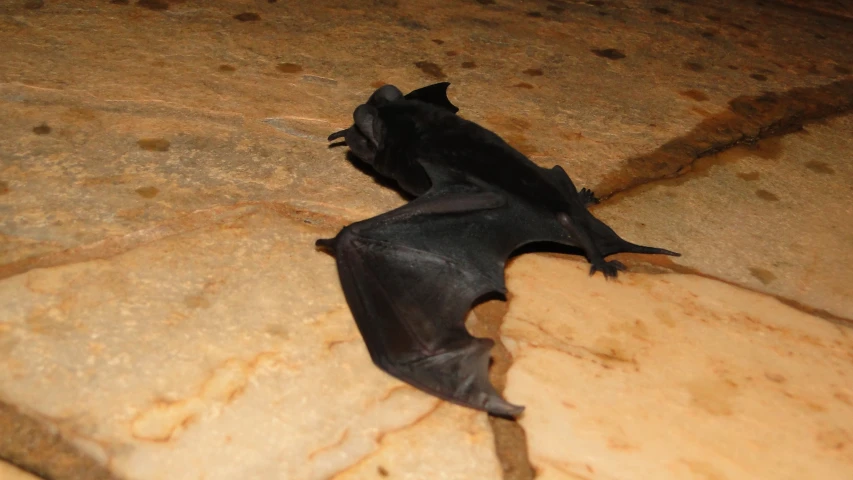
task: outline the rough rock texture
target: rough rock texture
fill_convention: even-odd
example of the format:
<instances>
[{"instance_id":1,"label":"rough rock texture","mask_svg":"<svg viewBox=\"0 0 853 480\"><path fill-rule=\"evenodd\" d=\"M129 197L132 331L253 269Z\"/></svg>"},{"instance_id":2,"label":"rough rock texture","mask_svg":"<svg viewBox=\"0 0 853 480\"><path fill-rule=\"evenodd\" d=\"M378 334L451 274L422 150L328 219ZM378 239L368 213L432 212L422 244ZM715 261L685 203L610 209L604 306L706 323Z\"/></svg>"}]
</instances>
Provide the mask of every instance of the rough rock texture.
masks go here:
<instances>
[{"instance_id":1,"label":"rough rock texture","mask_svg":"<svg viewBox=\"0 0 853 480\"><path fill-rule=\"evenodd\" d=\"M802 131L777 139L763 141L752 147L738 147L694 165L694 173L681 178L650 184L614 197L595 211L605 221L618 226L627 237L641 239L652 244L664 244L684 255L674 261L677 265L766 292L849 320L853 311L853 284L850 271L844 265L853 265L853 167L846 152L853 152L853 118L848 116L818 125L810 125Z\"/></svg>"},{"instance_id":2,"label":"rough rock texture","mask_svg":"<svg viewBox=\"0 0 853 480\"><path fill-rule=\"evenodd\" d=\"M502 478L572 475L588 478L728 478L851 477L851 405L841 378L850 361L849 326L853 316L848 268L853 254L849 154L853 129L853 14L845 2L788 0L697 2L490 0L443 2L381 0L316 2L152 0L14 0L0 3L0 444L0 457L46 478ZM332 259L313 249L313 239L403 203L401 196L346 160L342 149L327 149L326 135L350 124L352 110L383 82L409 89L442 80L453 82L449 94L464 116L491 128L541 165L562 164L579 185L593 187L606 200L594 211L631 240L679 249L685 256L671 261L625 257L637 273L611 284L581 274L585 266L552 256L522 259L508 272L511 296L504 336L518 359L496 348L495 379L529 409L518 424L439 402L384 375L371 365L339 290ZM479 308L472 329L497 337L504 310L492 304ZM624 310L643 321L647 330L609 332ZM627 413L595 424L611 401Z\"/></svg>"},{"instance_id":3,"label":"rough rock texture","mask_svg":"<svg viewBox=\"0 0 853 480\"><path fill-rule=\"evenodd\" d=\"M11 464L0 460L0 478L7 480L36 480L39 478L18 468Z\"/></svg>"},{"instance_id":4,"label":"rough rock texture","mask_svg":"<svg viewBox=\"0 0 853 480\"><path fill-rule=\"evenodd\" d=\"M618 281L589 280L587 266L578 262L529 255L514 262L507 273L513 298L503 326L504 341L514 358L505 391L510 401L528 406L520 422L527 432L530 458L541 479L682 478L848 478L853 469L853 388L853 334L849 329L790 308L770 297L697 276L674 274L625 274Z\"/></svg>"}]
</instances>

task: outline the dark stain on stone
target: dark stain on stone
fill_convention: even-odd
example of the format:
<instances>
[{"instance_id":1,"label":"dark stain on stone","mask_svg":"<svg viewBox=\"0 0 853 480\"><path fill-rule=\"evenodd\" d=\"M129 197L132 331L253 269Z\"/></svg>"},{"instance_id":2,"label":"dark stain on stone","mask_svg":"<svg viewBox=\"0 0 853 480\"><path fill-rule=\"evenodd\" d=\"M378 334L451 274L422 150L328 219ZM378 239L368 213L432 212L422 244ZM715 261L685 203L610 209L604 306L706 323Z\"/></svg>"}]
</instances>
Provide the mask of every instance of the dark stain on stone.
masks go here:
<instances>
[{"instance_id":1,"label":"dark stain on stone","mask_svg":"<svg viewBox=\"0 0 853 480\"><path fill-rule=\"evenodd\" d=\"M252 12L244 12L233 16L233 18L241 22L249 22L258 21L262 18L256 13Z\"/></svg>"},{"instance_id":2,"label":"dark stain on stone","mask_svg":"<svg viewBox=\"0 0 853 480\"><path fill-rule=\"evenodd\" d=\"M472 61L466 61L462 63L461 66L463 68L469 69L476 68L476 63Z\"/></svg>"},{"instance_id":3,"label":"dark stain on stone","mask_svg":"<svg viewBox=\"0 0 853 480\"><path fill-rule=\"evenodd\" d=\"M767 76L762 74L755 73L750 75L750 78L754 79L758 81L762 81L762 82L767 80Z\"/></svg>"},{"instance_id":4,"label":"dark stain on stone","mask_svg":"<svg viewBox=\"0 0 853 480\"><path fill-rule=\"evenodd\" d=\"M210 307L210 301L205 298L201 295L189 295L184 298L184 303L187 307L195 309L205 309Z\"/></svg>"},{"instance_id":5,"label":"dark stain on stone","mask_svg":"<svg viewBox=\"0 0 853 480\"><path fill-rule=\"evenodd\" d=\"M168 151L170 147L170 143L168 140L160 138L144 138L137 141L138 146L142 149L148 151L153 151L164 152Z\"/></svg>"},{"instance_id":6,"label":"dark stain on stone","mask_svg":"<svg viewBox=\"0 0 853 480\"><path fill-rule=\"evenodd\" d=\"M747 40L740 42L743 46L754 49L758 49L759 47L758 43L752 40Z\"/></svg>"},{"instance_id":7,"label":"dark stain on stone","mask_svg":"<svg viewBox=\"0 0 853 480\"><path fill-rule=\"evenodd\" d=\"M389 476L389 472L381 465L377 467L377 472L380 476L385 477Z\"/></svg>"},{"instance_id":8,"label":"dark stain on stone","mask_svg":"<svg viewBox=\"0 0 853 480\"><path fill-rule=\"evenodd\" d=\"M591 52L600 57L601 57L613 60L619 60L625 58L626 56L623 52L617 49L611 48L605 49L592 49Z\"/></svg>"},{"instance_id":9,"label":"dark stain on stone","mask_svg":"<svg viewBox=\"0 0 853 480\"><path fill-rule=\"evenodd\" d=\"M728 65L728 68L731 70L739 70L739 67L735 65Z\"/></svg>"},{"instance_id":10,"label":"dark stain on stone","mask_svg":"<svg viewBox=\"0 0 853 480\"><path fill-rule=\"evenodd\" d=\"M664 143L655 151L627 159L619 170L608 173L594 189L602 200L606 199L617 193L663 179L680 177L695 169L699 160L741 145L755 145L758 141L800 131L805 123L821 120L853 112L853 79L844 79L818 87L796 88L781 92L769 92L754 96L745 95L730 100L728 109L703 120L686 134ZM761 154L774 155L769 150Z\"/></svg>"},{"instance_id":11,"label":"dark stain on stone","mask_svg":"<svg viewBox=\"0 0 853 480\"><path fill-rule=\"evenodd\" d=\"M536 68L530 68L525 70L524 69L523 73L530 76L542 76L544 72L540 69Z\"/></svg>"},{"instance_id":12,"label":"dark stain on stone","mask_svg":"<svg viewBox=\"0 0 853 480\"><path fill-rule=\"evenodd\" d=\"M283 73L298 73L303 71L303 67L297 64L291 63L281 63L276 66L277 70Z\"/></svg>"},{"instance_id":13,"label":"dark stain on stone","mask_svg":"<svg viewBox=\"0 0 853 480\"><path fill-rule=\"evenodd\" d=\"M753 172L740 172L736 174L738 177L746 181L757 181L760 177L760 173L756 171L751 171Z\"/></svg>"},{"instance_id":14,"label":"dark stain on stone","mask_svg":"<svg viewBox=\"0 0 853 480\"><path fill-rule=\"evenodd\" d=\"M170 5L167 1L163 0L139 0L136 2L136 6L137 6L149 9L149 10L160 11L168 10Z\"/></svg>"},{"instance_id":15,"label":"dark stain on stone","mask_svg":"<svg viewBox=\"0 0 853 480\"><path fill-rule=\"evenodd\" d=\"M447 77L442 70L440 66L432 62L424 61L419 61L414 63L414 65L427 75L437 79L443 79Z\"/></svg>"},{"instance_id":16,"label":"dark stain on stone","mask_svg":"<svg viewBox=\"0 0 853 480\"><path fill-rule=\"evenodd\" d=\"M810 64L809 68L807 69L807 73L814 75L820 75L821 73L820 71L815 64Z\"/></svg>"},{"instance_id":17,"label":"dark stain on stone","mask_svg":"<svg viewBox=\"0 0 853 480\"><path fill-rule=\"evenodd\" d=\"M765 378L766 378L771 381L777 383L782 383L786 382L786 378L782 375L777 373L765 372ZM775 275L774 278L775 280Z\"/></svg>"},{"instance_id":18,"label":"dark stain on stone","mask_svg":"<svg viewBox=\"0 0 853 480\"><path fill-rule=\"evenodd\" d=\"M729 25L731 26L742 31L747 31L750 30L746 27L740 24L733 23Z\"/></svg>"},{"instance_id":19,"label":"dark stain on stone","mask_svg":"<svg viewBox=\"0 0 853 480\"><path fill-rule=\"evenodd\" d=\"M236 68L230 65L224 64L223 64L218 67L219 72L230 73L236 71Z\"/></svg>"},{"instance_id":20,"label":"dark stain on stone","mask_svg":"<svg viewBox=\"0 0 853 480\"><path fill-rule=\"evenodd\" d=\"M476 2L482 5L494 5L496 4L495 0L476 0Z\"/></svg>"},{"instance_id":21,"label":"dark stain on stone","mask_svg":"<svg viewBox=\"0 0 853 480\"><path fill-rule=\"evenodd\" d=\"M110 4L123 5L127 5L129 4L129 0L111 0Z\"/></svg>"},{"instance_id":22,"label":"dark stain on stone","mask_svg":"<svg viewBox=\"0 0 853 480\"><path fill-rule=\"evenodd\" d=\"M27 0L24 5L25 10L26 9L33 10L41 9L44 5L44 1L42 0Z\"/></svg>"},{"instance_id":23,"label":"dark stain on stone","mask_svg":"<svg viewBox=\"0 0 853 480\"><path fill-rule=\"evenodd\" d=\"M278 1L276 0L267 0L269 4L275 3Z\"/></svg>"},{"instance_id":24,"label":"dark stain on stone","mask_svg":"<svg viewBox=\"0 0 853 480\"><path fill-rule=\"evenodd\" d=\"M445 52L446 56L452 57L458 55L458 52L453 50L451 50Z\"/></svg>"},{"instance_id":25,"label":"dark stain on stone","mask_svg":"<svg viewBox=\"0 0 853 480\"><path fill-rule=\"evenodd\" d=\"M775 202L779 201L779 197L771 192L763 189L759 189L755 191L756 196L763 200Z\"/></svg>"},{"instance_id":26,"label":"dark stain on stone","mask_svg":"<svg viewBox=\"0 0 853 480\"><path fill-rule=\"evenodd\" d=\"M541 12L535 11L529 11L525 13L528 17L535 18L542 18L543 16Z\"/></svg>"},{"instance_id":27,"label":"dark stain on stone","mask_svg":"<svg viewBox=\"0 0 853 480\"><path fill-rule=\"evenodd\" d=\"M702 72L706 69L703 65L696 62L685 62L681 65L686 69L695 72Z\"/></svg>"},{"instance_id":28,"label":"dark stain on stone","mask_svg":"<svg viewBox=\"0 0 853 480\"><path fill-rule=\"evenodd\" d=\"M603 10L601 10L597 12L599 16L607 16L608 14L609 13Z\"/></svg>"},{"instance_id":29,"label":"dark stain on stone","mask_svg":"<svg viewBox=\"0 0 853 480\"><path fill-rule=\"evenodd\" d=\"M710 39L714 38L716 36L716 32L715 32L711 30L705 30L700 33L700 34L703 38Z\"/></svg>"},{"instance_id":30,"label":"dark stain on stone","mask_svg":"<svg viewBox=\"0 0 853 480\"><path fill-rule=\"evenodd\" d=\"M757 279L762 282L762 284L766 285L773 281L777 278L775 274L766 269L758 267L750 267L749 270L750 274Z\"/></svg>"},{"instance_id":31,"label":"dark stain on stone","mask_svg":"<svg viewBox=\"0 0 853 480\"><path fill-rule=\"evenodd\" d=\"M709 98L704 92L694 89L690 89L679 92L679 94L683 96L691 99L696 101L703 102L709 100Z\"/></svg>"},{"instance_id":32,"label":"dark stain on stone","mask_svg":"<svg viewBox=\"0 0 853 480\"><path fill-rule=\"evenodd\" d=\"M831 168L830 165L822 161L812 160L804 164L806 168L816 173L824 174L828 174L830 175L835 173L834 169Z\"/></svg>"},{"instance_id":33,"label":"dark stain on stone","mask_svg":"<svg viewBox=\"0 0 853 480\"><path fill-rule=\"evenodd\" d=\"M555 5L549 5L545 8L549 11L556 13L561 13L565 11L565 8Z\"/></svg>"},{"instance_id":34,"label":"dark stain on stone","mask_svg":"<svg viewBox=\"0 0 853 480\"><path fill-rule=\"evenodd\" d=\"M525 82L521 82L516 84L515 83L514 87L526 89L531 89L535 88L530 84Z\"/></svg>"},{"instance_id":35,"label":"dark stain on stone","mask_svg":"<svg viewBox=\"0 0 853 480\"><path fill-rule=\"evenodd\" d=\"M602 0L589 0L585 3L592 6L600 7L604 6L605 2Z\"/></svg>"},{"instance_id":36,"label":"dark stain on stone","mask_svg":"<svg viewBox=\"0 0 853 480\"><path fill-rule=\"evenodd\" d=\"M437 45L441 45L445 43L443 40L439 39L432 39L432 42L436 43Z\"/></svg>"},{"instance_id":37,"label":"dark stain on stone","mask_svg":"<svg viewBox=\"0 0 853 480\"><path fill-rule=\"evenodd\" d=\"M9 190L8 182L4 181L0 181L0 195L3 195L8 194Z\"/></svg>"},{"instance_id":38,"label":"dark stain on stone","mask_svg":"<svg viewBox=\"0 0 853 480\"><path fill-rule=\"evenodd\" d=\"M817 33L814 34L815 38L816 38L820 40L825 40L827 37L821 34Z\"/></svg>"},{"instance_id":39,"label":"dark stain on stone","mask_svg":"<svg viewBox=\"0 0 853 480\"><path fill-rule=\"evenodd\" d=\"M664 7L653 7L651 10L656 13L665 15L669 15L671 12L670 10Z\"/></svg>"},{"instance_id":40,"label":"dark stain on stone","mask_svg":"<svg viewBox=\"0 0 853 480\"><path fill-rule=\"evenodd\" d=\"M33 133L37 134L38 135L45 135L50 134L52 130L50 126L49 127L46 123L42 123L42 124L32 128Z\"/></svg>"},{"instance_id":41,"label":"dark stain on stone","mask_svg":"<svg viewBox=\"0 0 853 480\"><path fill-rule=\"evenodd\" d=\"M144 198L149 199L154 197L160 192L157 188L153 186L148 186L144 187L141 187L135 190L138 195Z\"/></svg>"},{"instance_id":42,"label":"dark stain on stone","mask_svg":"<svg viewBox=\"0 0 853 480\"><path fill-rule=\"evenodd\" d=\"M851 69L848 68L840 65L835 65L834 68L835 72L845 75L851 74Z\"/></svg>"},{"instance_id":43,"label":"dark stain on stone","mask_svg":"<svg viewBox=\"0 0 853 480\"><path fill-rule=\"evenodd\" d=\"M399 20L399 24L405 28L410 30L421 31L425 30L429 30L429 27L422 23L416 20L409 18L404 18Z\"/></svg>"}]
</instances>

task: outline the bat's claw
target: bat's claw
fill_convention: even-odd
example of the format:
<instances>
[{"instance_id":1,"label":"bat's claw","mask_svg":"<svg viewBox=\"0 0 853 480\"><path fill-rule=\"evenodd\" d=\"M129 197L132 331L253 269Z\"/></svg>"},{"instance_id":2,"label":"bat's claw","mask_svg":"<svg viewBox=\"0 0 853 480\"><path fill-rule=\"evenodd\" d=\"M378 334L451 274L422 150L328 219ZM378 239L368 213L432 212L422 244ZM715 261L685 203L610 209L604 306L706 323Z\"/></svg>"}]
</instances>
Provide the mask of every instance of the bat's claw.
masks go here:
<instances>
[{"instance_id":1,"label":"bat's claw","mask_svg":"<svg viewBox=\"0 0 853 480\"><path fill-rule=\"evenodd\" d=\"M590 276L594 275L597 271L601 271L604 274L605 278L616 278L619 271L626 271L626 266L617 260L612 260L610 261L601 261L599 264L593 263L590 268Z\"/></svg>"},{"instance_id":2,"label":"bat's claw","mask_svg":"<svg viewBox=\"0 0 853 480\"><path fill-rule=\"evenodd\" d=\"M332 238L328 239L316 239L315 246L323 250L330 252L334 252L336 248L337 238Z\"/></svg>"},{"instance_id":3,"label":"bat's claw","mask_svg":"<svg viewBox=\"0 0 853 480\"><path fill-rule=\"evenodd\" d=\"M586 188L582 188L579 192L580 200L586 205L598 204L600 201L595 195L593 191Z\"/></svg>"}]
</instances>

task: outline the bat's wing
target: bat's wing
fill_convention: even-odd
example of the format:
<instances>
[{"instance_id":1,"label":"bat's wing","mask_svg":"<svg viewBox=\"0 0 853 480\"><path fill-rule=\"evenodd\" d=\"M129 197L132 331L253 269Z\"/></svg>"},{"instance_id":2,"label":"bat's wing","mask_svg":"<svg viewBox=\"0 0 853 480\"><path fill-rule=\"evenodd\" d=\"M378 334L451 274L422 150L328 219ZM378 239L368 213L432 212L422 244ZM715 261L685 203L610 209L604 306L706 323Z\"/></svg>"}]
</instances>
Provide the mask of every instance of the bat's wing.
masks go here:
<instances>
[{"instance_id":1,"label":"bat's wing","mask_svg":"<svg viewBox=\"0 0 853 480\"><path fill-rule=\"evenodd\" d=\"M447 89L450 84L449 82L441 82L417 89L404 96L409 100L417 100L443 108L453 113L457 113L459 108L452 104L447 95Z\"/></svg>"},{"instance_id":2,"label":"bat's wing","mask_svg":"<svg viewBox=\"0 0 853 480\"><path fill-rule=\"evenodd\" d=\"M511 200L504 192L459 185L430 192L393 211L346 227L333 239L319 240L317 244L334 252L344 293L373 361L386 372L424 391L452 402L504 416L517 416L524 408L506 403L487 379L492 340L472 337L464 327L464 319L474 303L490 292L505 293L504 270L506 258L520 245L535 241L567 241L566 233L552 215L523 201Z\"/></svg>"}]
</instances>

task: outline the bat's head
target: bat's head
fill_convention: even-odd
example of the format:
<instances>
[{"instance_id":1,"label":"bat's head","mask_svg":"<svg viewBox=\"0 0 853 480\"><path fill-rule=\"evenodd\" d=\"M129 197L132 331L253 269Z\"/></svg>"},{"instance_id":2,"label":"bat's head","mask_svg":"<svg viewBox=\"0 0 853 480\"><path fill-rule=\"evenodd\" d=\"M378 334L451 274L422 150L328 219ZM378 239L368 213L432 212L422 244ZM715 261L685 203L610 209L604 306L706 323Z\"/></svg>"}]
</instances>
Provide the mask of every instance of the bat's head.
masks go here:
<instances>
[{"instance_id":1,"label":"bat's head","mask_svg":"<svg viewBox=\"0 0 853 480\"><path fill-rule=\"evenodd\" d=\"M329 142L343 137L346 144L359 159L373 165L377 155L384 145L384 141L387 135L387 129L380 118L379 109L383 106L404 98L403 93L396 87L392 85L384 85L375 91L365 104L359 105L353 113L354 123L350 128L331 134L328 138Z\"/></svg>"}]
</instances>

